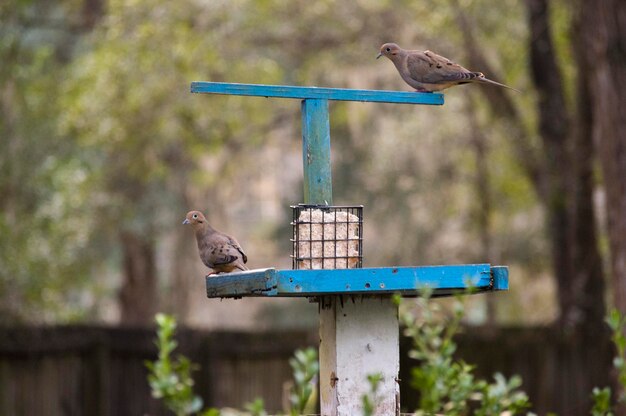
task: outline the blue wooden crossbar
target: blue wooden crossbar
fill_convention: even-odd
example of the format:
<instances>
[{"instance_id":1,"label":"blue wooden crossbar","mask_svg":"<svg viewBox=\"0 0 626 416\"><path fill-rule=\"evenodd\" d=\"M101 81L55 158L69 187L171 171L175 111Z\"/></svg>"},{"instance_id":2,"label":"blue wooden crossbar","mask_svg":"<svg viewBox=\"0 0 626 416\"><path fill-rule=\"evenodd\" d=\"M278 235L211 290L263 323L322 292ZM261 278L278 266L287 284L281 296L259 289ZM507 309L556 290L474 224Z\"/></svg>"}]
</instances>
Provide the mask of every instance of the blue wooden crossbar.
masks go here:
<instances>
[{"instance_id":1,"label":"blue wooden crossbar","mask_svg":"<svg viewBox=\"0 0 626 416\"><path fill-rule=\"evenodd\" d=\"M191 93L204 93L230 95L252 96L301 99L316 99L369 102L405 104L444 105L444 95L439 93L425 93L400 91L366 90L311 87L250 84L203 82L191 82Z\"/></svg>"},{"instance_id":2,"label":"blue wooden crossbar","mask_svg":"<svg viewBox=\"0 0 626 416\"><path fill-rule=\"evenodd\" d=\"M401 294L405 296L416 296L426 289L432 289L432 296L443 296L465 291L471 288L477 292L508 290L508 268L504 266L491 266L487 264L469 265L399 267L323 270L279 270L272 268L210 276L206 278L207 296L211 298L266 297L306 297L333 294Z\"/></svg>"}]
</instances>

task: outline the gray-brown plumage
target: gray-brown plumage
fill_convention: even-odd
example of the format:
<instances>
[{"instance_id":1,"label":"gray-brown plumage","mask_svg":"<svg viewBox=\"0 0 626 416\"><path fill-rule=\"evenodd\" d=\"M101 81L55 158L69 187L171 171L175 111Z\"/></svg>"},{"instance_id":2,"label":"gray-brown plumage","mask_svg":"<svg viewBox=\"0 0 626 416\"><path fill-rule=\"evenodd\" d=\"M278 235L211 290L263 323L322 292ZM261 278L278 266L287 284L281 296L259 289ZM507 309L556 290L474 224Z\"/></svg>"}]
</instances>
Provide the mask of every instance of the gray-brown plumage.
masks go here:
<instances>
[{"instance_id":1,"label":"gray-brown plumage","mask_svg":"<svg viewBox=\"0 0 626 416\"><path fill-rule=\"evenodd\" d=\"M229 273L235 271L243 271L249 269L244 265L247 261L247 257L243 250L235 238L214 229L207 221L204 215L198 211L190 211L187 214L183 224L191 224L194 230L201 260L205 265L214 271L208 275L219 273Z\"/></svg>"},{"instance_id":2,"label":"gray-brown plumage","mask_svg":"<svg viewBox=\"0 0 626 416\"><path fill-rule=\"evenodd\" d=\"M392 61L404 81L419 92L427 92L440 91L453 86L472 82L490 84L510 89L519 92L518 90L486 78L481 72L473 72L431 51L404 50L395 43L386 43L381 46L377 59L384 56Z\"/></svg>"}]
</instances>

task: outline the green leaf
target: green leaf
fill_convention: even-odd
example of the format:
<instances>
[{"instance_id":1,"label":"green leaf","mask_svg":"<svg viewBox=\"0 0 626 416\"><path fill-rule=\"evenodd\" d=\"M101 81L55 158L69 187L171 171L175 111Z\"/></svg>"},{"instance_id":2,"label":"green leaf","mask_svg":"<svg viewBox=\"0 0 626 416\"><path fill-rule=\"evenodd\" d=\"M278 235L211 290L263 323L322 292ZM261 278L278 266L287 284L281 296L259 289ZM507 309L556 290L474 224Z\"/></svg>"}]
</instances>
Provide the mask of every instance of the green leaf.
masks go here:
<instances>
[{"instance_id":1,"label":"green leaf","mask_svg":"<svg viewBox=\"0 0 626 416\"><path fill-rule=\"evenodd\" d=\"M187 357L179 355L176 359L172 359L171 354L178 344L174 339L176 324L175 317L163 314L157 314L155 318L157 325L157 339L156 344L159 349L157 361L145 363L149 371L148 381L151 388L153 397L163 400L166 406L178 416L195 414L200 411L203 405L202 399L193 393L192 387L194 383L190 372L197 367ZM202 414L214 415L219 414L212 410L208 410Z\"/></svg>"}]
</instances>

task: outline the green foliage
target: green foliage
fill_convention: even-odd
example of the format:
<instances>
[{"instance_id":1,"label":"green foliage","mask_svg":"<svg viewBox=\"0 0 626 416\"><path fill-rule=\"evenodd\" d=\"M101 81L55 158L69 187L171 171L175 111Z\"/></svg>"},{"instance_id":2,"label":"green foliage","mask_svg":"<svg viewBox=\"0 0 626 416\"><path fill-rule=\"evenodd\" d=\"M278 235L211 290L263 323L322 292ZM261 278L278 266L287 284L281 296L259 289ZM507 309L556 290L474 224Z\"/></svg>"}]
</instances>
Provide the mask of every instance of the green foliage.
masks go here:
<instances>
[{"instance_id":1,"label":"green foliage","mask_svg":"<svg viewBox=\"0 0 626 416\"><path fill-rule=\"evenodd\" d=\"M89 165L79 153L72 138L58 134L57 121L63 111L60 102L62 91L59 81L65 68L64 57L69 56L76 36L69 28L71 17L67 2L29 2L8 0L0 8L0 129L0 322L15 324L19 322L67 322L93 317L96 300L103 295L104 279L91 279L90 274L101 264L96 252L96 239L89 233L95 221L86 208Z\"/></svg>"},{"instance_id":2,"label":"green foliage","mask_svg":"<svg viewBox=\"0 0 626 416\"><path fill-rule=\"evenodd\" d=\"M626 329L626 316L622 315L619 310L613 308L609 313L606 320L612 331L612 340L617 350L617 354L613 361L614 366L618 371L618 384L623 387L618 399L622 403L626 402L626 364L625 360L626 354L626 336L623 334Z\"/></svg>"},{"instance_id":3,"label":"green foliage","mask_svg":"<svg viewBox=\"0 0 626 416\"><path fill-rule=\"evenodd\" d=\"M602 389L595 387L592 392L593 406L591 412L591 416L613 416L614 414L611 409L611 391L610 387L606 387Z\"/></svg>"},{"instance_id":4,"label":"green foliage","mask_svg":"<svg viewBox=\"0 0 626 416\"><path fill-rule=\"evenodd\" d=\"M319 364L316 348L308 347L310 348L296 350L293 357L288 361L293 370L294 386L289 398L291 408L289 413L293 416L303 414L316 388L315 379L319 371Z\"/></svg>"},{"instance_id":5,"label":"green foliage","mask_svg":"<svg viewBox=\"0 0 626 416\"><path fill-rule=\"evenodd\" d=\"M464 307L458 299L455 303L452 317L447 320L439 319L440 309L437 303L431 302L427 293L426 296L416 301L421 313L419 319L411 312L401 312L401 321L405 328L405 334L413 339L413 347L410 352L410 357L419 360L419 365L412 369L411 386L420 392L420 408L417 414L443 413L447 415L465 415L470 404L476 407L475 415L492 415L508 411L512 415L521 413L530 405L525 393L518 390L521 384L520 377L513 377L509 380L500 374L495 374L493 383L474 378L473 367L460 360L455 359L456 344L453 338L458 331L461 320L464 314Z\"/></svg>"},{"instance_id":6,"label":"green foliage","mask_svg":"<svg viewBox=\"0 0 626 416\"><path fill-rule=\"evenodd\" d=\"M516 375L507 380L501 373L495 373L493 383L473 377L473 367L453 357L456 347L453 337L459 330L460 322L464 315L464 307L460 300L455 301L452 317L447 320L440 320L441 308L429 299L429 292L423 297L418 299L417 304L421 311L420 318L410 312L403 312L400 316L406 335L412 338L414 344L409 356L420 361L419 365L412 369L411 385L421 393L420 409L414 414L423 415L442 412L448 415L466 415L470 406L474 407L473 416L485 416L503 414L521 414L530 404L525 393L519 390L523 380ZM202 401L200 397L193 394L193 380L190 374L196 366L183 355L174 360L171 356L178 343L174 339L176 320L171 316L157 313L156 320L158 327L156 344L159 350L157 361L145 363L150 371L148 378L154 397L160 399L177 415L188 415L200 412ZM293 370L295 384L290 400L292 416L303 414L315 388L314 379L320 369L315 348L308 348L304 350L297 350L289 362ZM623 359L626 346L623 330L626 326L626 318L614 309L609 314L606 320L613 332L612 338L619 352L613 364L619 371L619 382L624 387ZM602 389L595 388L592 393L594 404L590 413L594 416L613 416L611 405L611 389L606 387ZM378 388L383 376L379 374L368 375L369 393L362 396L363 416L373 416L378 398ZM244 407L251 416L267 416L263 400L259 398ZM199 414L206 416L219 416L220 412L216 409L208 409ZM393 300L399 304L403 301L397 296Z\"/></svg>"},{"instance_id":7,"label":"green foliage","mask_svg":"<svg viewBox=\"0 0 626 416\"><path fill-rule=\"evenodd\" d=\"M316 379L319 369L319 365L316 348L297 349L293 357L288 360L293 372L294 385L290 391L289 400L290 408L288 413L292 416L296 416L308 413L312 413L315 405ZM267 416L264 406L264 402L262 398L257 398L252 402L245 405L244 408L249 416Z\"/></svg>"},{"instance_id":8,"label":"green foliage","mask_svg":"<svg viewBox=\"0 0 626 416\"><path fill-rule=\"evenodd\" d=\"M159 352L157 361L145 363L149 370L148 380L154 397L163 400L166 406L178 416L192 415L199 413L203 405L202 399L193 393L193 380L190 373L197 367L187 358L180 355L174 360L171 356L177 345L174 335L176 327L176 319L172 316L160 313L156 315L157 331L157 338L155 342ZM220 413L213 408L200 413L205 416L216 416Z\"/></svg>"},{"instance_id":9,"label":"green foliage","mask_svg":"<svg viewBox=\"0 0 626 416\"><path fill-rule=\"evenodd\" d=\"M482 380L477 383L477 389L479 393L480 406L473 415L480 416L499 415L507 411L513 414L520 414L522 411L530 406L527 395L522 391L517 390L523 382L519 376L514 376L508 380L500 373L494 375L494 383L489 384Z\"/></svg>"},{"instance_id":10,"label":"green foliage","mask_svg":"<svg viewBox=\"0 0 626 416\"><path fill-rule=\"evenodd\" d=\"M250 413L250 416L267 416L267 412L265 410L264 406L264 402L262 398L257 398L252 402L245 405L244 408L246 411Z\"/></svg>"},{"instance_id":11,"label":"green foliage","mask_svg":"<svg viewBox=\"0 0 626 416\"><path fill-rule=\"evenodd\" d=\"M193 379L191 373L198 367L184 356L180 355L174 360L171 355L178 345L174 337L177 324L174 316L158 313L155 318L157 325L157 338L155 342L158 348L158 359L153 362L146 362L149 372L148 381L152 390L153 397L163 400L166 406L178 416L198 414L202 416L219 416L221 412L213 408L201 411L203 404L202 399L193 393ZM289 362L292 368L295 385L289 397L291 407L290 414L296 416L305 413L310 406L315 404L311 402L316 386L315 379L319 370L319 364L317 356L317 350L313 348L297 349ZM246 411L250 416L267 416L262 398L258 398L244 406ZM369 379L374 389L378 383L374 375Z\"/></svg>"},{"instance_id":12,"label":"green foliage","mask_svg":"<svg viewBox=\"0 0 626 416\"><path fill-rule=\"evenodd\" d=\"M363 416L374 416L376 405L379 399L378 391L379 385L383 377L379 372L375 374L371 374L367 376L367 380L369 385L369 392L362 396Z\"/></svg>"},{"instance_id":13,"label":"green foliage","mask_svg":"<svg viewBox=\"0 0 626 416\"><path fill-rule=\"evenodd\" d=\"M623 334L626 329L626 317L618 309L614 308L609 311L605 320L612 332L611 338L616 348L617 353L613 360L613 364L618 373L618 383L621 388L618 398L618 402L623 405L626 401L626 364L625 360L626 354L626 336ZM592 392L592 397L594 404L592 410L592 416L613 416L613 411L611 403L612 392L610 387L606 387L602 389L595 387Z\"/></svg>"}]
</instances>

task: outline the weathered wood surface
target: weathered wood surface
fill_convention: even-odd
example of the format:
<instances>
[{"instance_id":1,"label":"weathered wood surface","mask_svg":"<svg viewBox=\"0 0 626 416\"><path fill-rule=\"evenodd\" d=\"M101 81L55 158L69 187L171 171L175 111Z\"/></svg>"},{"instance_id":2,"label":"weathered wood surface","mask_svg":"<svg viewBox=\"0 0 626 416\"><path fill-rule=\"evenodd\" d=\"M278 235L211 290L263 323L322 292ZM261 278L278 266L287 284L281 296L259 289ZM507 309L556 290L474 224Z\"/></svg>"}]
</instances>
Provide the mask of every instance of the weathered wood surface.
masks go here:
<instances>
[{"instance_id":1,"label":"weathered wood surface","mask_svg":"<svg viewBox=\"0 0 626 416\"><path fill-rule=\"evenodd\" d=\"M26 416L37 415L55 416L68 415L104 416L109 415L171 415L161 403L151 397L144 361L156 359L155 329L93 327L73 326L44 328L0 329L0 415ZM201 366L200 371L195 372L196 390L209 406L242 408L244 403L263 397L268 409L275 411L282 410L282 384L292 378L288 360L295 349L317 344L317 338L310 332L270 332L262 333L206 332L181 329L177 336L179 347L176 352L186 355Z\"/></svg>"},{"instance_id":2,"label":"weathered wood surface","mask_svg":"<svg viewBox=\"0 0 626 416\"><path fill-rule=\"evenodd\" d=\"M444 105L444 94L436 93L426 93L399 91L346 89L296 86L228 83L196 81L191 83L191 93L204 93L230 95L251 96L299 99L312 99L369 102L409 104Z\"/></svg>"},{"instance_id":3,"label":"weathered wood surface","mask_svg":"<svg viewBox=\"0 0 626 416\"><path fill-rule=\"evenodd\" d=\"M304 204L319 204L332 205L331 147L328 103L327 99L308 99L302 101L301 105L304 182Z\"/></svg>"},{"instance_id":4,"label":"weathered wood surface","mask_svg":"<svg viewBox=\"0 0 626 416\"><path fill-rule=\"evenodd\" d=\"M320 365L320 393L322 400L320 404L322 415L350 416L363 414L362 396L370 393L370 385L366 382L368 375L377 374L381 376L377 392L378 398L374 415L395 415L400 406L399 397L398 373L400 365L398 307L389 296L358 296L343 301L337 296L325 296L322 300L320 316L328 319L320 319L320 355L328 358L326 364L326 377L324 373L324 366Z\"/></svg>"},{"instance_id":5,"label":"weathered wood surface","mask_svg":"<svg viewBox=\"0 0 626 416\"><path fill-rule=\"evenodd\" d=\"M508 289L508 268L503 266L491 266L487 264L467 265L398 267L351 269L317 270L293 270L259 269L236 273L213 275L206 278L207 296L211 298L216 297L275 296L292 297L297 296L304 297L331 294L343 294L347 295L364 294L378 295L399 293L405 296L416 296L425 289L433 290L433 296L443 296L465 291L471 288L479 292Z\"/></svg>"}]
</instances>

